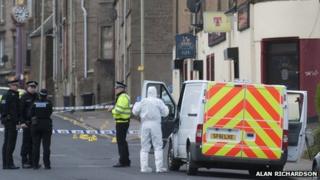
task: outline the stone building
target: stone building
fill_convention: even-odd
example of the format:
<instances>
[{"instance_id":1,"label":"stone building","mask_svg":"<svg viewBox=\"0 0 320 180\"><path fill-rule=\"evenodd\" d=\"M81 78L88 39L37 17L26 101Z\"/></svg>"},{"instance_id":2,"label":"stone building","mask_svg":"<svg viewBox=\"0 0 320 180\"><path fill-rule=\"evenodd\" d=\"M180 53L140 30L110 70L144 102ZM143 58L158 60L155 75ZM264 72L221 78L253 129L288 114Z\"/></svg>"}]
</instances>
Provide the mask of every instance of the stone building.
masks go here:
<instances>
[{"instance_id":1,"label":"stone building","mask_svg":"<svg viewBox=\"0 0 320 180\"><path fill-rule=\"evenodd\" d=\"M115 68L116 72L115 76L116 80L126 82L128 85L128 91L132 98L133 99L141 94L141 70L144 69L144 80L160 80L165 82L170 86L172 83L172 49L174 36L173 27L173 0L144 0L144 52L144 67L141 66L141 7L140 0L115 0L114 4L117 14L117 18L115 21Z\"/></svg>"},{"instance_id":2,"label":"stone building","mask_svg":"<svg viewBox=\"0 0 320 180\"><path fill-rule=\"evenodd\" d=\"M51 8L45 8L45 20L43 23L45 33L43 53L43 62L42 66L44 70L42 78L42 83L54 97L56 105L76 105L102 103L110 102L113 98L114 72L113 21L114 21L113 1L109 0L99 0L95 1L85 0L50 0ZM40 79L39 74L41 35L41 14L37 14L36 28L31 35L32 41L32 50L31 57L34 61L32 68L33 78ZM34 0L39 2L42 0Z\"/></svg>"}]
</instances>

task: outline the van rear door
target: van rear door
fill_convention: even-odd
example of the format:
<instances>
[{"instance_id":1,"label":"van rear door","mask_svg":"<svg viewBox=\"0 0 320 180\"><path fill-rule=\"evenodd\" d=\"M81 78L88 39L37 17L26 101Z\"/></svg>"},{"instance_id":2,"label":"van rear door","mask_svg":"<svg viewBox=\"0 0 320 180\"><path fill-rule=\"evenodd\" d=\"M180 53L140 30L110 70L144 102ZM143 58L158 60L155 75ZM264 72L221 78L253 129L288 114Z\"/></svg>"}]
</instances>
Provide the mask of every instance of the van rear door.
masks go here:
<instances>
[{"instance_id":1,"label":"van rear door","mask_svg":"<svg viewBox=\"0 0 320 180\"><path fill-rule=\"evenodd\" d=\"M307 92L303 91L287 91L288 117L288 161L294 162L299 160L303 152L304 147L305 143L305 135L307 119Z\"/></svg>"},{"instance_id":2,"label":"van rear door","mask_svg":"<svg viewBox=\"0 0 320 180\"><path fill-rule=\"evenodd\" d=\"M244 100L245 90L242 85L238 85L234 83L227 83L209 82L207 87L206 96L205 111L203 127L202 152L205 156L217 156L242 157L242 124L244 105Z\"/></svg>"},{"instance_id":3,"label":"van rear door","mask_svg":"<svg viewBox=\"0 0 320 180\"><path fill-rule=\"evenodd\" d=\"M284 109L283 98L287 89L283 86L272 86L257 84L246 84L224 83L210 82L207 89L206 98L204 127L203 129L202 154L209 156L218 156L244 158L249 158L268 159L273 160L280 159L282 154L283 130Z\"/></svg>"},{"instance_id":4,"label":"van rear door","mask_svg":"<svg viewBox=\"0 0 320 180\"><path fill-rule=\"evenodd\" d=\"M243 157L246 158L267 159L270 160L279 160L283 154L282 146L283 144L283 131L285 114L285 110L284 99L286 92L286 86L255 84L250 84L246 86L245 98L245 102L244 106L245 110L243 121Z\"/></svg>"}]
</instances>

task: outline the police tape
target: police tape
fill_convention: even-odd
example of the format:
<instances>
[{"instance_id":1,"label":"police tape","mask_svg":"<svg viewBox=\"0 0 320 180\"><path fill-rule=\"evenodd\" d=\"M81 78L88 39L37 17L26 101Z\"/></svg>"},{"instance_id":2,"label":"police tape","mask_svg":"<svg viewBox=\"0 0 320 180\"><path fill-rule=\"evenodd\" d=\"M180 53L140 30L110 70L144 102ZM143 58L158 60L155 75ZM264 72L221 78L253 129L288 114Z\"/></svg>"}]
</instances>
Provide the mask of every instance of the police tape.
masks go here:
<instances>
[{"instance_id":1,"label":"police tape","mask_svg":"<svg viewBox=\"0 0 320 180\"><path fill-rule=\"evenodd\" d=\"M59 107L53 107L53 110L56 111L70 111L75 110L73 111L78 110L100 110L112 108L115 106L112 105L94 105L90 106L75 106Z\"/></svg>"},{"instance_id":2,"label":"police tape","mask_svg":"<svg viewBox=\"0 0 320 180\"><path fill-rule=\"evenodd\" d=\"M54 134L59 134L64 135L75 134L80 135L80 134L97 135L116 135L116 130L77 130L59 129L53 129L52 132ZM140 131L138 130L129 130L128 133L130 135L139 135L140 133ZM4 128L0 128L0 132L4 132ZM24 130L20 129L19 128L18 132L22 132Z\"/></svg>"}]
</instances>

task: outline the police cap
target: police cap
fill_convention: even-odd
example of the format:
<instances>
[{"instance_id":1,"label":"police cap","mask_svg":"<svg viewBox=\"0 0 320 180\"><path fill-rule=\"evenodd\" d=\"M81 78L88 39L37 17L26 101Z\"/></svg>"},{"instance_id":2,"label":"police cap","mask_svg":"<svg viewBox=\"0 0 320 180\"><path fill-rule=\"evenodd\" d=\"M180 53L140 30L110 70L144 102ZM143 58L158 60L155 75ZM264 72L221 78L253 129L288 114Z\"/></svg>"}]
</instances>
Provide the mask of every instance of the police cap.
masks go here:
<instances>
[{"instance_id":1,"label":"police cap","mask_svg":"<svg viewBox=\"0 0 320 180\"><path fill-rule=\"evenodd\" d=\"M41 89L39 93L41 97L42 96L47 96L48 95L48 91L45 89Z\"/></svg>"},{"instance_id":2,"label":"police cap","mask_svg":"<svg viewBox=\"0 0 320 180\"><path fill-rule=\"evenodd\" d=\"M38 82L34 81L28 81L26 84L29 86L38 86Z\"/></svg>"},{"instance_id":3,"label":"police cap","mask_svg":"<svg viewBox=\"0 0 320 180\"><path fill-rule=\"evenodd\" d=\"M115 86L116 90L118 88L122 88L124 89L128 86L123 83L118 81L117 81Z\"/></svg>"},{"instance_id":4,"label":"police cap","mask_svg":"<svg viewBox=\"0 0 320 180\"><path fill-rule=\"evenodd\" d=\"M10 85L11 84L13 84L19 83L19 80L15 78L11 78L13 79L10 79L6 82Z\"/></svg>"}]
</instances>

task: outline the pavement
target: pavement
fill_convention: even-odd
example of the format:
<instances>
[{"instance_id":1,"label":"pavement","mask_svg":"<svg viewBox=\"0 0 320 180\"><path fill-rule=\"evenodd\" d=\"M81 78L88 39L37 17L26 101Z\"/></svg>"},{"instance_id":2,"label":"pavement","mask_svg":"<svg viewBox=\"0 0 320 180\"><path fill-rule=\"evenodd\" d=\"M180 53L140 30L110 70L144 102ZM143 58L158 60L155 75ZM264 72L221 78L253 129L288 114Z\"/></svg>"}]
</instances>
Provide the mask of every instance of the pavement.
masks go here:
<instances>
[{"instance_id":1,"label":"pavement","mask_svg":"<svg viewBox=\"0 0 320 180\"><path fill-rule=\"evenodd\" d=\"M38 170L23 169L17 170L0 170L0 180L87 180L121 180L125 179L136 180L147 180L151 179L155 180L170 179L181 180L224 179L256 179L249 176L247 171L223 169L211 169L209 170L201 168L197 176L187 176L185 173L185 166L181 167L180 171L161 174L154 173L148 174L143 174L139 172L139 160L140 142L133 140L129 141L130 158L133 165L129 168L118 169L111 166L118 161L118 153L116 144L112 143L109 137L99 137L94 141L90 141L85 138L75 137L71 134L53 134L52 139L51 153L52 170L46 170L42 169ZM54 129L76 129L83 130L86 129L78 125L81 123L76 124L67 118L61 118L70 114L66 114L53 115L53 121ZM102 120L107 121L111 120L106 128L113 128L111 119L104 118L103 114L98 113L101 118L101 124L94 117L94 111L82 114L83 121L92 126L103 124ZM302 160L298 163L287 164L286 170L310 170L311 166L311 161L306 160ZM19 154L21 145L22 134L19 133L18 139L14 156L15 164L20 165L21 158ZM154 158L152 154L149 160L150 165L154 170ZM138 122L132 121L132 129L138 128ZM3 133L0 131L0 145L3 140ZM73 113L74 118L74 114L78 115L82 112ZM167 147L164 150L166 158ZM285 179L298 179L296 178L282 178ZM270 179L268 178L259 178L262 179ZM87 117L92 116L92 118Z\"/></svg>"}]
</instances>

